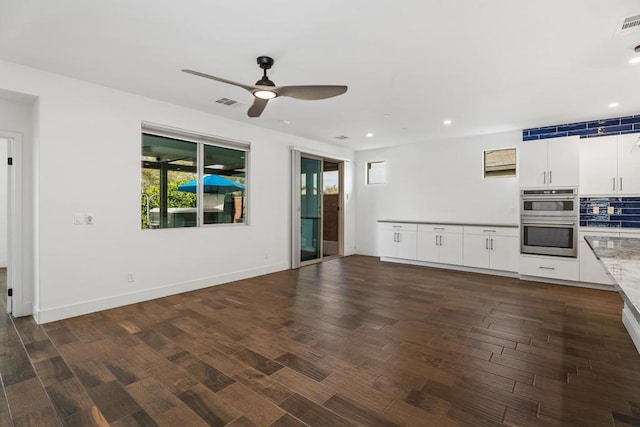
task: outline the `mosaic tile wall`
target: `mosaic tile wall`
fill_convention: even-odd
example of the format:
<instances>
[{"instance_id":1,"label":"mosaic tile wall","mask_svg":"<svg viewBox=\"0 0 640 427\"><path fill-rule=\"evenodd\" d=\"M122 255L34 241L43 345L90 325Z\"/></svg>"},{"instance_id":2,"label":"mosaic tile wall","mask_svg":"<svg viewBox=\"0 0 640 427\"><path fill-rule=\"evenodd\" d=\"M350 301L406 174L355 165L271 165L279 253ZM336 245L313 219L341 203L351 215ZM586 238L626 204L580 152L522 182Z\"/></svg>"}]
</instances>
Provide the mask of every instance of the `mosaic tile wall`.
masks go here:
<instances>
[{"instance_id":1,"label":"mosaic tile wall","mask_svg":"<svg viewBox=\"0 0 640 427\"><path fill-rule=\"evenodd\" d=\"M580 226L618 228L640 228L640 197L585 197L580 199Z\"/></svg>"},{"instance_id":2,"label":"mosaic tile wall","mask_svg":"<svg viewBox=\"0 0 640 427\"><path fill-rule=\"evenodd\" d=\"M527 141L552 138L578 135L582 138L586 138L631 133L640 133L640 115L598 120L567 124L527 129L523 130L523 141Z\"/></svg>"}]
</instances>

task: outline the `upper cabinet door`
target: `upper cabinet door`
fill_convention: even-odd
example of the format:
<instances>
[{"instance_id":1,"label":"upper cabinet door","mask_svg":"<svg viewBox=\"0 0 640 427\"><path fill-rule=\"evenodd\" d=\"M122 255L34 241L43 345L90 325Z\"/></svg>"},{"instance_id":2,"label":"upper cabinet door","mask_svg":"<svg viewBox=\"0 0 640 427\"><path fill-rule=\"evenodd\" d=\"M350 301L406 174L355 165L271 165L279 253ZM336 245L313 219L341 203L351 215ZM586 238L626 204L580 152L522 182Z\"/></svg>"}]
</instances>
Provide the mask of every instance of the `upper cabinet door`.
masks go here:
<instances>
[{"instance_id":1,"label":"upper cabinet door","mask_svg":"<svg viewBox=\"0 0 640 427\"><path fill-rule=\"evenodd\" d=\"M579 170L579 142L580 138L576 136L548 139L548 157L547 182L549 187L578 187L580 178Z\"/></svg>"},{"instance_id":2,"label":"upper cabinet door","mask_svg":"<svg viewBox=\"0 0 640 427\"><path fill-rule=\"evenodd\" d=\"M580 159L580 195L605 195L614 194L619 187L617 167L617 152L618 136L608 136L582 139L579 143Z\"/></svg>"},{"instance_id":3,"label":"upper cabinet door","mask_svg":"<svg viewBox=\"0 0 640 427\"><path fill-rule=\"evenodd\" d=\"M579 136L565 137L525 142L521 147L519 162L520 167L519 174L519 183L521 188L568 187L579 187Z\"/></svg>"},{"instance_id":4,"label":"upper cabinet door","mask_svg":"<svg viewBox=\"0 0 640 427\"><path fill-rule=\"evenodd\" d=\"M640 146L638 145L640 141L640 134L627 134L618 136L618 189L620 194L627 195L640 195Z\"/></svg>"},{"instance_id":5,"label":"upper cabinet door","mask_svg":"<svg viewBox=\"0 0 640 427\"><path fill-rule=\"evenodd\" d=\"M519 156L519 168L518 172L520 188L530 188L543 187L547 185L547 140L541 141L531 141L523 143Z\"/></svg>"}]
</instances>

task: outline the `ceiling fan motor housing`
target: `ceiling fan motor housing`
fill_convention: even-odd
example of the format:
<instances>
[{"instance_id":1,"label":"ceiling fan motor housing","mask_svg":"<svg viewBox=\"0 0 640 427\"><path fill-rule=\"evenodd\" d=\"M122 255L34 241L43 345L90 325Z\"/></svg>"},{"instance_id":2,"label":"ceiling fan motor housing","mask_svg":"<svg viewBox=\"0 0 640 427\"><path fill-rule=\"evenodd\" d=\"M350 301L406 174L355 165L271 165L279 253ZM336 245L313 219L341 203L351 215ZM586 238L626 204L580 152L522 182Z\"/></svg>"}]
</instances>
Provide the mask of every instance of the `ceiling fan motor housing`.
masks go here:
<instances>
[{"instance_id":1,"label":"ceiling fan motor housing","mask_svg":"<svg viewBox=\"0 0 640 427\"><path fill-rule=\"evenodd\" d=\"M261 68L266 70L271 68L274 64L274 60L270 57L266 56L260 56L258 57L257 58L257 62L260 67Z\"/></svg>"}]
</instances>

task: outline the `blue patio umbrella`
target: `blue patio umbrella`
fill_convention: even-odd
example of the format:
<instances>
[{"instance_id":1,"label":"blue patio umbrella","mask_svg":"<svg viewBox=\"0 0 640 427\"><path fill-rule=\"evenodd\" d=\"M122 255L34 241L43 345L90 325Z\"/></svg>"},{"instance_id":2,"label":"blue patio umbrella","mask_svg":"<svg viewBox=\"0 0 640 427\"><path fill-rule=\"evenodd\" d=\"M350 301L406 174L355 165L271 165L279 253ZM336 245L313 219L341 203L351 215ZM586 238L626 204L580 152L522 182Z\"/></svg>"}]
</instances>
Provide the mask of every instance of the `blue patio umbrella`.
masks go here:
<instances>
[{"instance_id":1,"label":"blue patio umbrella","mask_svg":"<svg viewBox=\"0 0 640 427\"><path fill-rule=\"evenodd\" d=\"M203 182L204 186L203 191L206 193L214 193L223 194L241 190L245 190L245 186L218 175L205 175L203 178ZM197 180L193 180L178 186L178 191L196 193L197 189Z\"/></svg>"}]
</instances>

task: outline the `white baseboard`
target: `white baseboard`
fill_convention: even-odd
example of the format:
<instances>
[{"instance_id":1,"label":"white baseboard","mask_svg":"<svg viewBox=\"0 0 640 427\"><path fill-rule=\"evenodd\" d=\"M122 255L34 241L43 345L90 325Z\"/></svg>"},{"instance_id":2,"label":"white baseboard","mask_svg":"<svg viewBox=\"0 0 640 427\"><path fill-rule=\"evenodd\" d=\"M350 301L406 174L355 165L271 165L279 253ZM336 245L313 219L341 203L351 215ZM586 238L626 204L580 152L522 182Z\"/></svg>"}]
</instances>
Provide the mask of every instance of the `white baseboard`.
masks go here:
<instances>
[{"instance_id":1,"label":"white baseboard","mask_svg":"<svg viewBox=\"0 0 640 427\"><path fill-rule=\"evenodd\" d=\"M617 291L613 285L607 285L588 282L573 281L534 276L520 275L520 279L524 281L529 281L545 283L577 287L600 290L611 291L615 292Z\"/></svg>"},{"instance_id":2,"label":"white baseboard","mask_svg":"<svg viewBox=\"0 0 640 427\"><path fill-rule=\"evenodd\" d=\"M625 302L624 307L622 313L622 320L635 346L640 354L640 325L637 320L632 313Z\"/></svg>"},{"instance_id":3,"label":"white baseboard","mask_svg":"<svg viewBox=\"0 0 640 427\"><path fill-rule=\"evenodd\" d=\"M382 257L379 259L385 262L389 262L435 268L452 270L484 274L498 276L517 278L520 276L515 272L496 270L449 264L436 263L396 258Z\"/></svg>"},{"instance_id":4,"label":"white baseboard","mask_svg":"<svg viewBox=\"0 0 640 427\"><path fill-rule=\"evenodd\" d=\"M285 270L290 267L285 264L277 264L256 269L246 270L217 276L213 276L194 280L166 285L156 288L148 289L97 299L61 306L37 310L35 306L33 315L36 322L41 324L113 308L186 292L236 281Z\"/></svg>"}]
</instances>

